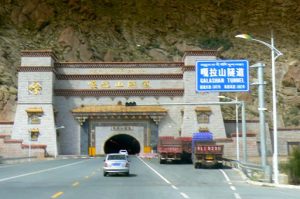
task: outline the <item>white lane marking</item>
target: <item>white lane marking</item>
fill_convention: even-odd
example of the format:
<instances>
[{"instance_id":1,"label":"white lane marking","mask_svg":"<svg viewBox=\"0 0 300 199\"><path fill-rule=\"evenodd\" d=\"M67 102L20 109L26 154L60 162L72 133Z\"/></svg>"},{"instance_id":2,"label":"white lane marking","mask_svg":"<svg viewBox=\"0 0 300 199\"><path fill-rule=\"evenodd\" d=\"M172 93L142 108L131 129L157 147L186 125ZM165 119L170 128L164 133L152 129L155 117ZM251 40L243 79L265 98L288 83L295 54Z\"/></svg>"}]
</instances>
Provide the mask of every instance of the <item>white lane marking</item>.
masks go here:
<instances>
[{"instance_id":1,"label":"white lane marking","mask_svg":"<svg viewBox=\"0 0 300 199\"><path fill-rule=\"evenodd\" d=\"M178 190L178 188L176 186L172 185L172 188L176 190Z\"/></svg>"},{"instance_id":2,"label":"white lane marking","mask_svg":"<svg viewBox=\"0 0 300 199\"><path fill-rule=\"evenodd\" d=\"M223 174L228 184L231 185L230 188L234 191L236 191L236 187L232 186L232 182L231 181L227 174L221 169L220 170ZM240 195L238 193L234 193L235 198L238 199L242 199Z\"/></svg>"},{"instance_id":3,"label":"white lane marking","mask_svg":"<svg viewBox=\"0 0 300 199\"><path fill-rule=\"evenodd\" d=\"M227 174L221 169L220 170L223 174L227 182L230 182L230 180Z\"/></svg>"},{"instance_id":4,"label":"white lane marking","mask_svg":"<svg viewBox=\"0 0 300 199\"><path fill-rule=\"evenodd\" d=\"M149 168L155 173L168 184L171 184L170 181L169 181L158 172L145 162L139 157L137 156L139 160L140 160Z\"/></svg>"},{"instance_id":5,"label":"white lane marking","mask_svg":"<svg viewBox=\"0 0 300 199\"><path fill-rule=\"evenodd\" d=\"M62 168L78 164L82 163L82 162L87 160L83 160L78 162L77 162L64 165L51 168L37 171L23 174L15 176L4 178L0 179L0 182L6 181L14 179L23 177L37 174L46 172Z\"/></svg>"},{"instance_id":6,"label":"white lane marking","mask_svg":"<svg viewBox=\"0 0 300 199\"><path fill-rule=\"evenodd\" d=\"M189 197L189 196L182 192L179 193L185 198L188 199Z\"/></svg>"},{"instance_id":7,"label":"white lane marking","mask_svg":"<svg viewBox=\"0 0 300 199\"><path fill-rule=\"evenodd\" d=\"M240 195L238 193L234 193L235 198L237 199L241 199Z\"/></svg>"}]
</instances>

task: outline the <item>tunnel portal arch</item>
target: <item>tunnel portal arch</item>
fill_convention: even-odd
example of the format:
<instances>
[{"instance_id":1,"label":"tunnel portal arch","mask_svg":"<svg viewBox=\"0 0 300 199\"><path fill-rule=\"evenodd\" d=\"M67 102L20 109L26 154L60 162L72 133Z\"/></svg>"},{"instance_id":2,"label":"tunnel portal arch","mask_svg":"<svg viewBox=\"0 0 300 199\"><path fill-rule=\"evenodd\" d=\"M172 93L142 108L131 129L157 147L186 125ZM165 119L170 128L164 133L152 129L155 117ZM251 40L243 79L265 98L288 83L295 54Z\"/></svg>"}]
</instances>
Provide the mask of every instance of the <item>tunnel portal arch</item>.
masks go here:
<instances>
[{"instance_id":1,"label":"tunnel portal arch","mask_svg":"<svg viewBox=\"0 0 300 199\"><path fill-rule=\"evenodd\" d=\"M127 150L129 154L136 154L140 153L141 149L141 146L138 140L132 136L127 134L119 134L113 136L108 139L107 140L104 145L104 150L105 154L112 153L118 153L120 149L125 149Z\"/></svg>"}]
</instances>

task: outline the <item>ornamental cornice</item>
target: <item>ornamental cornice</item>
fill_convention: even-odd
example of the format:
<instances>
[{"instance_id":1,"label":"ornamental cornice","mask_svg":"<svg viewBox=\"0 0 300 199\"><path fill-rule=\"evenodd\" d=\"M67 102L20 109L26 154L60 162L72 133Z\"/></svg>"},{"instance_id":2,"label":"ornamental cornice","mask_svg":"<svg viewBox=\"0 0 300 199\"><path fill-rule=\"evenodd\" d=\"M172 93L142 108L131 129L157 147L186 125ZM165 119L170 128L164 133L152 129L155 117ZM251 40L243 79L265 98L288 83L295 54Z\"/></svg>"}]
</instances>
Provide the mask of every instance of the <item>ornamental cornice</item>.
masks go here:
<instances>
[{"instance_id":1,"label":"ornamental cornice","mask_svg":"<svg viewBox=\"0 0 300 199\"><path fill-rule=\"evenodd\" d=\"M102 90L82 89L55 89L54 92L56 96L94 96L98 97L107 96L183 96L184 93L184 89L122 89L124 90L118 89L108 89Z\"/></svg>"},{"instance_id":2,"label":"ornamental cornice","mask_svg":"<svg viewBox=\"0 0 300 199\"><path fill-rule=\"evenodd\" d=\"M58 63L55 63L55 67L62 68L179 68L183 67L184 63L182 62L62 62Z\"/></svg>"},{"instance_id":3,"label":"ornamental cornice","mask_svg":"<svg viewBox=\"0 0 300 199\"><path fill-rule=\"evenodd\" d=\"M219 56L220 51L214 50L192 50L188 51L185 51L184 55L184 59L187 56L217 56L215 57Z\"/></svg>"},{"instance_id":4,"label":"ornamental cornice","mask_svg":"<svg viewBox=\"0 0 300 199\"><path fill-rule=\"evenodd\" d=\"M16 70L19 72L56 72L54 67L42 66L27 66L25 67L20 67Z\"/></svg>"},{"instance_id":5,"label":"ornamental cornice","mask_svg":"<svg viewBox=\"0 0 300 199\"><path fill-rule=\"evenodd\" d=\"M89 75L83 75L77 74L79 75L73 75L57 74L56 76L58 80L131 80L131 79L135 80L140 79L140 80L151 79L151 80L156 79L183 79L183 74L109 74Z\"/></svg>"},{"instance_id":6,"label":"ornamental cornice","mask_svg":"<svg viewBox=\"0 0 300 199\"><path fill-rule=\"evenodd\" d=\"M21 56L24 57L50 57L55 60L58 60L56 56L52 50L24 50L22 51L21 52Z\"/></svg>"},{"instance_id":7,"label":"ornamental cornice","mask_svg":"<svg viewBox=\"0 0 300 199\"><path fill-rule=\"evenodd\" d=\"M193 65L187 65L183 67L182 70L183 72L188 71L195 71L195 66Z\"/></svg>"}]
</instances>

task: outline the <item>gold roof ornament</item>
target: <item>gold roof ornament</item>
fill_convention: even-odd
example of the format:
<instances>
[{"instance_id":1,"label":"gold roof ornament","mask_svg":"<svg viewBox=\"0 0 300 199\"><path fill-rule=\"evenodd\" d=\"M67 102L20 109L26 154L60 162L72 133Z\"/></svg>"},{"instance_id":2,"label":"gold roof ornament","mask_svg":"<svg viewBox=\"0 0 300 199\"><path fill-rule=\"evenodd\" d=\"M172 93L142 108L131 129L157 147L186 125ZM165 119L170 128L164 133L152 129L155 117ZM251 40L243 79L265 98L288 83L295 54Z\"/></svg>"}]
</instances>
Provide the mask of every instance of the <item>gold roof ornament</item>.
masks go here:
<instances>
[{"instance_id":1,"label":"gold roof ornament","mask_svg":"<svg viewBox=\"0 0 300 199\"><path fill-rule=\"evenodd\" d=\"M82 117L90 118L92 115L103 116L105 120L107 118L114 119L119 117L117 116L121 116L121 118L128 119L138 119L140 118L147 119L151 118L154 122L158 123L167 113L167 109L164 108L160 106L129 106L121 105L117 104L119 105L93 105L85 106L83 105L79 107L75 108L71 111L75 118Z\"/></svg>"},{"instance_id":2,"label":"gold roof ornament","mask_svg":"<svg viewBox=\"0 0 300 199\"><path fill-rule=\"evenodd\" d=\"M40 107L29 107L31 108L27 108L25 111L28 113L43 113L44 112L42 108Z\"/></svg>"},{"instance_id":3,"label":"gold roof ornament","mask_svg":"<svg viewBox=\"0 0 300 199\"><path fill-rule=\"evenodd\" d=\"M80 113L154 113L166 113L167 111L166 109L160 106L134 106L114 105L91 105L89 106L84 106L75 108L71 111L73 114Z\"/></svg>"},{"instance_id":4,"label":"gold roof ornament","mask_svg":"<svg viewBox=\"0 0 300 199\"><path fill-rule=\"evenodd\" d=\"M28 132L33 133L39 133L39 131L40 133L39 128L33 128L28 130L30 131Z\"/></svg>"},{"instance_id":5,"label":"gold roof ornament","mask_svg":"<svg viewBox=\"0 0 300 199\"><path fill-rule=\"evenodd\" d=\"M211 108L209 107L196 107L195 110L197 112L212 112Z\"/></svg>"},{"instance_id":6,"label":"gold roof ornament","mask_svg":"<svg viewBox=\"0 0 300 199\"><path fill-rule=\"evenodd\" d=\"M209 132L209 131L208 127L200 127L199 130L199 132Z\"/></svg>"}]
</instances>

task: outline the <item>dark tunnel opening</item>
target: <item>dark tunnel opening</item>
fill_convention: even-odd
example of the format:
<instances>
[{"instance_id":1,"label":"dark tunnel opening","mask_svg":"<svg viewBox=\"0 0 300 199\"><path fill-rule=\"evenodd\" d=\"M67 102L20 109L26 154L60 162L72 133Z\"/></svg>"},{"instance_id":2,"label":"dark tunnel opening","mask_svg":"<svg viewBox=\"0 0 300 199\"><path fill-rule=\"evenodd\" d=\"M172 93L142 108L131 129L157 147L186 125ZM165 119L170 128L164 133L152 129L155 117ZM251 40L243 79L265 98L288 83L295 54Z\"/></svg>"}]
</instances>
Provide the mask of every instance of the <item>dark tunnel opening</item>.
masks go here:
<instances>
[{"instance_id":1,"label":"dark tunnel opening","mask_svg":"<svg viewBox=\"0 0 300 199\"><path fill-rule=\"evenodd\" d=\"M123 134L119 134L121 135L117 135L113 136L106 141L104 147L104 151L106 154L111 153L118 153L120 149L125 149L127 150L129 154L136 154L140 153L140 145L138 141L133 137L129 135Z\"/></svg>"}]
</instances>

